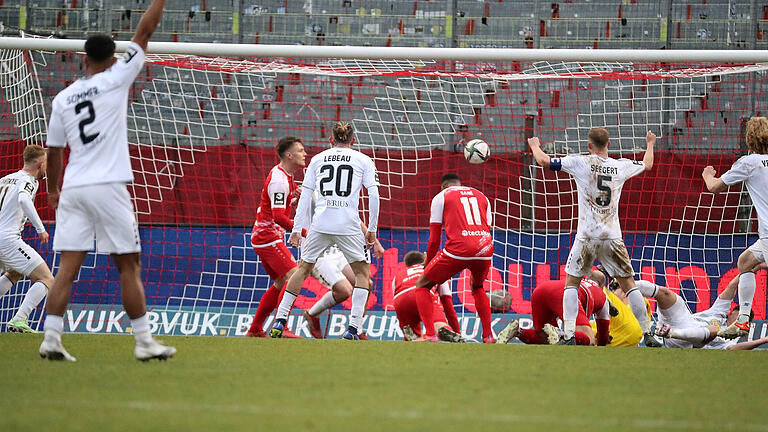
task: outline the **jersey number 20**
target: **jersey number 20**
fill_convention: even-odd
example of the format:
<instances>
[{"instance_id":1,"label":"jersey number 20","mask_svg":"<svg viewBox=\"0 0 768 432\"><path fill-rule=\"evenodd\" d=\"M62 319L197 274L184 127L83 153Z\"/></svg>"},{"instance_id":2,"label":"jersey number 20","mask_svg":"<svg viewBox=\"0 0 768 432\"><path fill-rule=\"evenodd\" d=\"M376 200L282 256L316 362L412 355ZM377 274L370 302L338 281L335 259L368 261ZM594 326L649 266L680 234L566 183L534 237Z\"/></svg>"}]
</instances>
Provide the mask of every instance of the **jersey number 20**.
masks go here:
<instances>
[{"instance_id":1,"label":"jersey number 20","mask_svg":"<svg viewBox=\"0 0 768 432\"><path fill-rule=\"evenodd\" d=\"M83 145L87 145L93 141L99 136L99 132L89 135L85 134L85 127L95 121L95 112L91 101L83 101L75 106L75 110L76 114L80 114L82 110L87 108L88 116L81 120L78 125L79 127L80 137Z\"/></svg>"},{"instance_id":2,"label":"jersey number 20","mask_svg":"<svg viewBox=\"0 0 768 432\"><path fill-rule=\"evenodd\" d=\"M319 184L320 192L322 196L330 196L334 194L340 197L346 197L351 194L352 188L353 167L351 165L343 164L336 167L332 165L323 165L320 169L321 178ZM335 184L329 186L329 183L332 183L335 178Z\"/></svg>"}]
</instances>

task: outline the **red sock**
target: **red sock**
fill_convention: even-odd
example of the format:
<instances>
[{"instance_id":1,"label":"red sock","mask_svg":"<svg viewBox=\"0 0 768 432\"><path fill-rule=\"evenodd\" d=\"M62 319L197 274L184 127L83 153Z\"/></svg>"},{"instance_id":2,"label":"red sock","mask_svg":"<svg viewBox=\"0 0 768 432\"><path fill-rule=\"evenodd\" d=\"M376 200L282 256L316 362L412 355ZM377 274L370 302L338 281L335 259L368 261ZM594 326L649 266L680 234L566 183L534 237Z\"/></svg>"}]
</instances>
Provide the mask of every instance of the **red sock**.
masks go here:
<instances>
[{"instance_id":1,"label":"red sock","mask_svg":"<svg viewBox=\"0 0 768 432\"><path fill-rule=\"evenodd\" d=\"M590 339L585 333L576 331L574 335L576 342L577 345L590 345Z\"/></svg>"},{"instance_id":2,"label":"red sock","mask_svg":"<svg viewBox=\"0 0 768 432\"><path fill-rule=\"evenodd\" d=\"M414 295L416 300L418 311L426 331L426 336L430 337L435 335L433 309L433 304L430 292L427 288L416 288Z\"/></svg>"},{"instance_id":3,"label":"red sock","mask_svg":"<svg viewBox=\"0 0 768 432\"><path fill-rule=\"evenodd\" d=\"M263 324L266 319L275 309L279 303L279 301L282 297L282 290L278 290L274 284L267 289L267 290L263 295L259 303L251 325L248 332L254 333L263 330Z\"/></svg>"},{"instance_id":4,"label":"red sock","mask_svg":"<svg viewBox=\"0 0 768 432\"><path fill-rule=\"evenodd\" d=\"M474 298L476 310L481 322L483 330L483 337L485 337L492 334L491 323L491 317L490 302L484 288L472 289L472 294Z\"/></svg>"},{"instance_id":5,"label":"red sock","mask_svg":"<svg viewBox=\"0 0 768 432\"><path fill-rule=\"evenodd\" d=\"M461 331L456 312L453 304L451 295L441 295L440 300L444 310L445 315L447 319L449 325L456 333Z\"/></svg>"},{"instance_id":6,"label":"red sock","mask_svg":"<svg viewBox=\"0 0 768 432\"><path fill-rule=\"evenodd\" d=\"M541 339L537 331L533 329L521 329L520 328L518 338L526 344L546 344L546 342Z\"/></svg>"}]
</instances>

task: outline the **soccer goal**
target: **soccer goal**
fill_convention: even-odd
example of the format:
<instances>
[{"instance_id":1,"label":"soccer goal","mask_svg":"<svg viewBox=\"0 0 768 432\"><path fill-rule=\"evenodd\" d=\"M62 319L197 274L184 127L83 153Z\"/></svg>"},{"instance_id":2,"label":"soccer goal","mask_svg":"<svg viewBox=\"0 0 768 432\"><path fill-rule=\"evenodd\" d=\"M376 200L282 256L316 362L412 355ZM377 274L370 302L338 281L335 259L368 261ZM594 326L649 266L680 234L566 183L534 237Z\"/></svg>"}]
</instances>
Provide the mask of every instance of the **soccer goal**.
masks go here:
<instances>
[{"instance_id":1,"label":"soccer goal","mask_svg":"<svg viewBox=\"0 0 768 432\"><path fill-rule=\"evenodd\" d=\"M391 282L407 250L426 250L430 198L440 190L439 179L450 171L489 196L494 209L495 254L487 288L509 293L498 305L494 328L497 332L511 319L529 317L531 290L541 281L561 277L577 222L576 187L568 177L536 167L525 140L538 135L549 154L585 153L589 128L606 126L611 136L610 152L615 157L641 158L647 129L659 135L654 169L627 182L622 194L620 212L623 232L637 276L679 290L693 311L706 308L735 273L735 259L756 237L757 221L746 191L736 186L717 196L704 192L701 169L712 164L721 175L745 150L744 125L750 116L768 113L768 53L751 51L640 51L443 49L150 43L150 54L130 96L128 126L135 180L130 187L141 227L145 288L156 334L240 336L246 332L261 295L271 283L250 246L250 234L265 177L277 162L274 147L280 136L300 136L312 156L328 146L329 130L337 120L351 121L356 131L356 147L370 155L378 166L383 200L379 236L387 252L372 263L374 285L363 330L373 339L401 339L392 308ZM3 37L0 41L0 168L3 174L18 169L24 145L44 142L52 97L82 73L82 41ZM105 255L90 254L75 286L64 330L99 333L128 333L130 324L120 305L118 275ZM467 275L453 279L454 299L465 335L480 335ZM491 159L480 165L469 165L461 153L463 142L479 137L491 146ZM29 285L23 281L0 300L0 329L10 317ZM346 326L346 304L338 306L323 319L329 337L338 337ZM308 308L326 289L310 278L295 307ZM760 272L754 308L758 320L765 320L767 278ZM27 229L23 236L53 265L57 257ZM44 220L54 220L42 187L36 202ZM307 335L297 308L288 324L301 335Z\"/></svg>"}]
</instances>

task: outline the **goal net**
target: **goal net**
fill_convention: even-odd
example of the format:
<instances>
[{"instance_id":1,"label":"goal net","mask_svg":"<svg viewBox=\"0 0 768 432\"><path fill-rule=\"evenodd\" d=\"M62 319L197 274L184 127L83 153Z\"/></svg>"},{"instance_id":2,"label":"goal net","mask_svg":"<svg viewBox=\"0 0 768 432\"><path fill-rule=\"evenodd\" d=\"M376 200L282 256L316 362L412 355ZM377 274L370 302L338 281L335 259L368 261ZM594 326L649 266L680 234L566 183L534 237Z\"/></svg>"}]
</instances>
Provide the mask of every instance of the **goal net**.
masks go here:
<instances>
[{"instance_id":1,"label":"goal net","mask_svg":"<svg viewBox=\"0 0 768 432\"><path fill-rule=\"evenodd\" d=\"M679 291L693 311L706 309L735 273L735 258L756 239L756 217L745 189L738 186L716 196L705 192L700 171L710 164L721 174L745 152L744 125L748 117L766 112L766 65L750 63L550 62L396 60L270 57L218 57L151 53L129 96L128 127L135 180L130 187L141 227L143 278L154 332L162 334L243 336L262 295L271 283L250 245L250 234L265 177L277 162L274 147L280 136L298 136L304 141L310 156L328 148L331 125L340 120L352 122L356 131L356 147L373 158L379 171L383 201L379 237L387 253L371 265L374 285L363 330L372 338L401 339L392 307L391 283L407 250L426 250L430 200L440 189L440 176L450 171L460 175L463 183L482 190L491 200L494 216L495 254L486 289L507 292L512 304L493 315L496 333L511 319L529 317L531 291L540 282L561 277L578 221L575 185L568 176L537 168L527 148L526 137L539 136L547 153L560 155L587 152L586 136L591 127L606 127L611 135L611 156L641 159L648 129L659 135L654 169L629 181L623 189L620 210L622 229L637 276ZM54 95L82 74L82 54L72 52L0 49L0 175L19 169L23 146L46 141L46 118ZM75 285L65 324L67 332L124 333L131 329L120 303L118 274L106 255L90 253ZM453 279L454 300L465 335L474 338L481 334L466 273ZM299 309L309 308L327 290L310 277L288 323L300 335L308 335ZM479 137L491 146L491 158L482 165L468 165L461 153L462 143ZM0 300L0 330L17 308L30 283L22 281ZM338 337L346 326L349 302L336 307L322 318L328 337ZM758 320L765 319L766 273L760 272L754 308ZM55 270L56 259L49 246L40 245L30 227L23 234ZM35 204L55 237L55 225L42 187ZM32 318L37 325L43 313L40 308Z\"/></svg>"}]
</instances>

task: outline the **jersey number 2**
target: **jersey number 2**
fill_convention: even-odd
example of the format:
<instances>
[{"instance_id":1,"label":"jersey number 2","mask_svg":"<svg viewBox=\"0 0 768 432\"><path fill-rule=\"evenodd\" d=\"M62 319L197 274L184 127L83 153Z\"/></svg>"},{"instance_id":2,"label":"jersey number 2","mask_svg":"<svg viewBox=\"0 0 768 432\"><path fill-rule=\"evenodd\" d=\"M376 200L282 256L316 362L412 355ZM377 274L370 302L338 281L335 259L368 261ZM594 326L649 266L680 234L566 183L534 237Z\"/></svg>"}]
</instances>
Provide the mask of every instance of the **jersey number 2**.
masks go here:
<instances>
[{"instance_id":1,"label":"jersey number 2","mask_svg":"<svg viewBox=\"0 0 768 432\"><path fill-rule=\"evenodd\" d=\"M464 209L464 210L468 225L473 225L478 226L482 225L481 216L477 197L461 197L460 201Z\"/></svg>"},{"instance_id":2,"label":"jersey number 2","mask_svg":"<svg viewBox=\"0 0 768 432\"><path fill-rule=\"evenodd\" d=\"M343 164L334 169L334 165L323 165L320 169L321 177L319 185L320 187L320 192L322 196L332 196L335 191L336 196L343 197L350 196L352 188L353 167L349 165ZM326 189L326 184L330 183L335 179L335 189ZM346 182L342 185L344 176L346 178Z\"/></svg>"},{"instance_id":3,"label":"jersey number 2","mask_svg":"<svg viewBox=\"0 0 768 432\"><path fill-rule=\"evenodd\" d=\"M75 106L75 110L76 114L80 114L83 109L87 108L88 112L88 116L83 119L79 122L79 127L80 137L83 145L87 145L93 141L99 136L99 131L91 135L87 135L84 130L86 126L94 122L95 120L95 112L91 101L83 101Z\"/></svg>"}]
</instances>

